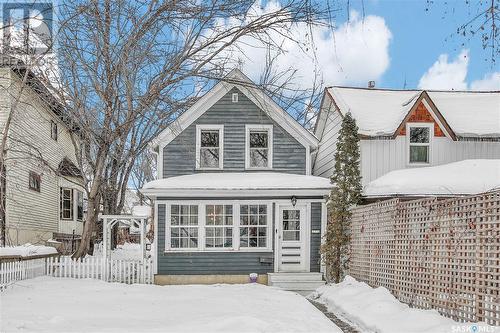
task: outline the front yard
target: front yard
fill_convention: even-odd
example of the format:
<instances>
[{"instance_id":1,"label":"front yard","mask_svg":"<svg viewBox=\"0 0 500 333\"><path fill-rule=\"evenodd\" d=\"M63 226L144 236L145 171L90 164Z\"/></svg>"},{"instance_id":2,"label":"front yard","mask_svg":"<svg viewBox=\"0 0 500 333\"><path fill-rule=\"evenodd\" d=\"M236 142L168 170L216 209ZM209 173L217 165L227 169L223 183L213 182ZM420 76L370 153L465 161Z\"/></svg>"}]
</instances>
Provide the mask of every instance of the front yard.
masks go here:
<instances>
[{"instance_id":1,"label":"front yard","mask_svg":"<svg viewBox=\"0 0 500 333\"><path fill-rule=\"evenodd\" d=\"M0 332L7 332L342 332L338 328L304 298L291 292L255 284L235 285L200 285L178 286L132 285L102 282L98 280L41 277L33 279L21 281L0 294Z\"/></svg>"}]
</instances>

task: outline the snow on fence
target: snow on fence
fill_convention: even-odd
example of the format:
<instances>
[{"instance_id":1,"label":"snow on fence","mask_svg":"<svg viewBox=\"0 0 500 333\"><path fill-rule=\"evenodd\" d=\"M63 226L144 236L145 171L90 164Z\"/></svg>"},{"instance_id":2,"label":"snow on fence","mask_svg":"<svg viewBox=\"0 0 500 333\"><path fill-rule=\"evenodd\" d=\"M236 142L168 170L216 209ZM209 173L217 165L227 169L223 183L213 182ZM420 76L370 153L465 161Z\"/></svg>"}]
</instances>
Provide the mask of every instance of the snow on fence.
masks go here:
<instances>
[{"instance_id":1,"label":"snow on fence","mask_svg":"<svg viewBox=\"0 0 500 333\"><path fill-rule=\"evenodd\" d=\"M39 259L34 259L18 261L6 262L0 262L0 291L5 289L11 284L17 281L38 277L46 274L45 259L43 258L37 258Z\"/></svg>"},{"instance_id":2,"label":"snow on fence","mask_svg":"<svg viewBox=\"0 0 500 333\"><path fill-rule=\"evenodd\" d=\"M136 283L142 283L149 284L153 283L153 263L152 258L146 259L144 261L140 260L110 259L106 260L102 257L89 257L74 259L67 257L60 257L58 258L49 258L47 262L47 275L66 278L90 278L99 279L110 282L115 282L131 284Z\"/></svg>"},{"instance_id":3,"label":"snow on fence","mask_svg":"<svg viewBox=\"0 0 500 333\"><path fill-rule=\"evenodd\" d=\"M352 210L351 236L350 275L375 287L380 286L386 287L400 300L418 308L435 309L444 315L460 321L483 321L491 325L500 325L500 190L480 195L441 200L434 198L427 198L409 201L394 199L357 207Z\"/></svg>"}]
</instances>

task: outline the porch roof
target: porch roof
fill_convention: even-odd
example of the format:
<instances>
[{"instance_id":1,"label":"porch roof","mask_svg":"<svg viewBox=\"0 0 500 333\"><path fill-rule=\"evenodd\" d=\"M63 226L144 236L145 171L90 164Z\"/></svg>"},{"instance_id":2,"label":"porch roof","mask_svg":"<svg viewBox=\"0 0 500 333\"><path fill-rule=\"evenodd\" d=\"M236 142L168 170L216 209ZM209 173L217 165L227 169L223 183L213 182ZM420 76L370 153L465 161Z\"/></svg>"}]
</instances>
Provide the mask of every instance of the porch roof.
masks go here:
<instances>
[{"instance_id":1,"label":"porch roof","mask_svg":"<svg viewBox=\"0 0 500 333\"><path fill-rule=\"evenodd\" d=\"M190 197L194 196L201 197L210 197L224 195L239 197L262 195L272 196L289 195L320 196L327 195L331 188L330 180L326 178L307 175L302 175L272 172L230 172L222 173L199 173L168 178L151 181L144 185L141 192L149 196L158 197L165 196Z\"/></svg>"}]
</instances>

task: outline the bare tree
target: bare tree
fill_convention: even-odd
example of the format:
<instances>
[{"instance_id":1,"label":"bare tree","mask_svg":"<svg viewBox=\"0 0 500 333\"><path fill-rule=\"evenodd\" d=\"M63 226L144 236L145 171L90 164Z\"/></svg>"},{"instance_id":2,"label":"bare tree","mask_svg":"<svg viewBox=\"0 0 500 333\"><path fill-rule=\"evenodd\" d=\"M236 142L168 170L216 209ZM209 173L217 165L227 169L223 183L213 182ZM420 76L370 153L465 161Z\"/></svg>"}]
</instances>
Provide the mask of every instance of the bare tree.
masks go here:
<instances>
[{"instance_id":1,"label":"bare tree","mask_svg":"<svg viewBox=\"0 0 500 333\"><path fill-rule=\"evenodd\" d=\"M302 0L288 0L272 11L256 14L254 0L188 1L80 1L61 4L61 29L58 34L60 69L63 74L59 100L64 102L67 114L79 129L79 139L74 141L87 187L88 207L81 245L73 257L83 257L89 248L92 233L100 212L116 214L120 212L123 206L127 187L140 158L153 138L187 108L216 80L229 71L230 63L225 50L239 41L244 36L252 36L276 47L269 35L272 30L286 36L286 25L298 22L313 24L320 22L325 14L321 4ZM232 23L228 28L220 23L228 20Z\"/></svg>"}]
</instances>

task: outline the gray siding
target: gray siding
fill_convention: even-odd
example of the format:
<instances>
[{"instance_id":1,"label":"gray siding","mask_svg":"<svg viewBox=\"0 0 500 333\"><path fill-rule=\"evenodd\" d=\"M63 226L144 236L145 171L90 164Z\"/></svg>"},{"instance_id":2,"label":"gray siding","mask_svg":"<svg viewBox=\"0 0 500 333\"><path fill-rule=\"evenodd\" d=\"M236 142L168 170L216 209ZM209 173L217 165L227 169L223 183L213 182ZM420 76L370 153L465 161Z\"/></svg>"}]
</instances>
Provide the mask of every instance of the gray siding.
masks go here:
<instances>
[{"instance_id":1,"label":"gray siding","mask_svg":"<svg viewBox=\"0 0 500 333\"><path fill-rule=\"evenodd\" d=\"M232 253L228 252L173 252L165 253L165 229L166 209L165 204L158 204L158 253L157 257L158 263L158 274L178 275L215 274L248 274L253 272L258 273L263 273L274 272L273 260L274 256L273 252L236 252ZM268 262L261 262L261 258L266 260ZM273 231L274 229L274 213L273 215Z\"/></svg>"},{"instance_id":2,"label":"gray siding","mask_svg":"<svg viewBox=\"0 0 500 333\"><path fill-rule=\"evenodd\" d=\"M310 251L310 272L320 272L320 264L321 258L320 254L321 236L321 229L322 207L322 203L318 202L312 202L311 205L311 228ZM313 230L320 230L320 233L314 233Z\"/></svg>"},{"instance_id":3,"label":"gray siding","mask_svg":"<svg viewBox=\"0 0 500 333\"><path fill-rule=\"evenodd\" d=\"M236 88L234 88L224 96L180 134L163 149L163 178L202 172L210 172L206 170L201 171L195 170L196 148L196 124L224 124L224 138L223 167L225 172L245 172L245 124L273 124L273 171L300 174L306 174L306 148L269 117L255 104ZM239 100L236 104L232 102L231 97L233 92L239 92ZM222 172L218 170L213 172Z\"/></svg>"}]
</instances>

